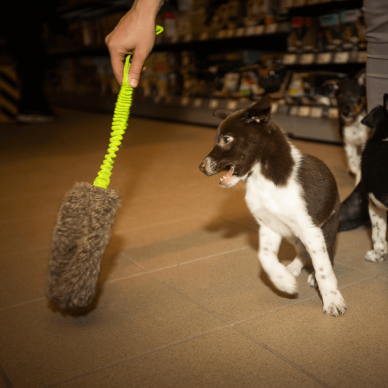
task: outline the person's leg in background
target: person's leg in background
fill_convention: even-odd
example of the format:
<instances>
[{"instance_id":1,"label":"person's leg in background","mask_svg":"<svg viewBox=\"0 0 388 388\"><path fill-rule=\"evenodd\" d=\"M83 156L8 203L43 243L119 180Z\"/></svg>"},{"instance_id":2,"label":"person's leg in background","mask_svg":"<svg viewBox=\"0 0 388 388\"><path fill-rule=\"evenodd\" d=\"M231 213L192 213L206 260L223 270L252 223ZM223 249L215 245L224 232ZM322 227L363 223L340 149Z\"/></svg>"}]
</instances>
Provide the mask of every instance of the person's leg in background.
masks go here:
<instances>
[{"instance_id":1,"label":"person's leg in background","mask_svg":"<svg viewBox=\"0 0 388 388\"><path fill-rule=\"evenodd\" d=\"M366 33L367 43L367 56L366 73L367 81L366 85L367 93L367 105L369 113L375 107L382 104L384 93L388 93L388 0L364 0L364 5L363 10L367 27ZM341 204L339 226L339 231L351 230L363 225L369 221L369 216L368 207L369 199L361 181L349 197Z\"/></svg>"}]
</instances>

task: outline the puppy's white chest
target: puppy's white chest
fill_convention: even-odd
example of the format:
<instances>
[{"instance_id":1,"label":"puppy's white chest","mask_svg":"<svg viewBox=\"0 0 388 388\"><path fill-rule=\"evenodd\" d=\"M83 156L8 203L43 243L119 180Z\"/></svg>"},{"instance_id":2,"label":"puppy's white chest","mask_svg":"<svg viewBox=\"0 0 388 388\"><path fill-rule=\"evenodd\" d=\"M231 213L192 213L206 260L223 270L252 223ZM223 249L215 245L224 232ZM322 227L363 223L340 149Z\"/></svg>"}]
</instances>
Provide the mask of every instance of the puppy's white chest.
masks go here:
<instances>
[{"instance_id":1,"label":"puppy's white chest","mask_svg":"<svg viewBox=\"0 0 388 388\"><path fill-rule=\"evenodd\" d=\"M295 217L296 217L295 206L298 208L299 200L295 194L295 188L291 181L286 187L278 188L271 182L261 176L251 177L247 184L247 189L245 198L248 207L258 223L263 223L275 231L283 236L288 236L295 235L295 228L297 224Z\"/></svg>"}]
</instances>

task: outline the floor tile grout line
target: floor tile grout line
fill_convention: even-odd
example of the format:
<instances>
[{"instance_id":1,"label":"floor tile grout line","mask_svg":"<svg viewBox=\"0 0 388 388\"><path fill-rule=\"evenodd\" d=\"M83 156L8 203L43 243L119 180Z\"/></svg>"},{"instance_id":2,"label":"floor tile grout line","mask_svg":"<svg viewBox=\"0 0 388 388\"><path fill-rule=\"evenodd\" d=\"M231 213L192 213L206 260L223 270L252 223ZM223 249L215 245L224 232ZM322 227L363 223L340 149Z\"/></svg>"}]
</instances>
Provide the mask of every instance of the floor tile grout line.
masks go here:
<instances>
[{"instance_id":1,"label":"floor tile grout line","mask_svg":"<svg viewBox=\"0 0 388 388\"><path fill-rule=\"evenodd\" d=\"M212 255L201 258L196 259L175 265L156 269L151 271L149 271L142 267L122 253L119 254L123 256L130 261L144 270L141 273L124 277L107 281L106 284L110 284L115 282L124 280L132 278L146 274L150 274L151 272L155 272L160 271L165 269L174 268L179 266L184 265L198 261L220 256L224 254L228 254L249 248L249 246L244 246L246 247L238 248L234 250L227 251ZM0 308L0 311L15 307L16 307L43 300L46 299L43 297L21 303ZM38 250L43 250L42 248Z\"/></svg>"},{"instance_id":2,"label":"floor tile grout line","mask_svg":"<svg viewBox=\"0 0 388 388\"><path fill-rule=\"evenodd\" d=\"M231 326L230 322L227 321L210 310L204 306L203 306L198 302L194 300L187 295L176 288L164 280L157 276L153 273L149 271L145 268L138 264L141 268L146 271L151 275L163 283L177 292L192 302L196 304L216 317L221 320L228 325ZM134 263L131 259L128 260L132 261Z\"/></svg>"},{"instance_id":3,"label":"floor tile grout line","mask_svg":"<svg viewBox=\"0 0 388 388\"><path fill-rule=\"evenodd\" d=\"M44 297L40 298L39 298L25 302L13 305L0 308L0 312L1 311L12 308L18 307L29 304L41 301L47 299Z\"/></svg>"},{"instance_id":4,"label":"floor tile grout line","mask_svg":"<svg viewBox=\"0 0 388 388\"><path fill-rule=\"evenodd\" d=\"M337 263L347 268L355 271L362 274L368 275L367 273L360 269L356 268L354 268L348 265L343 263L339 260L336 260L335 263ZM381 275L377 275L375 276L379 276Z\"/></svg>"},{"instance_id":5,"label":"floor tile grout line","mask_svg":"<svg viewBox=\"0 0 388 388\"><path fill-rule=\"evenodd\" d=\"M254 316L244 320L233 323L232 326L250 321L251 320L276 312L283 310L290 307L296 306L302 303L316 299L320 299L319 295L317 295L312 297L303 299L304 300L299 300L294 303L280 307L276 309L265 312ZM339 290L347 289L348 288L363 282L374 279L376 278L372 276L370 276L370 277L362 279L358 281L356 281L341 287L339 287Z\"/></svg>"},{"instance_id":6,"label":"floor tile grout line","mask_svg":"<svg viewBox=\"0 0 388 388\"><path fill-rule=\"evenodd\" d=\"M62 384L87 375L95 373L102 370L107 369L126 362L151 354L155 353L168 348L176 346L181 344L207 335L220 330L231 327L229 325L225 325L212 330L181 340L161 347L144 352L115 362L92 370L69 378L46 386L43 388L48 388Z\"/></svg>"},{"instance_id":7,"label":"floor tile grout line","mask_svg":"<svg viewBox=\"0 0 388 388\"><path fill-rule=\"evenodd\" d=\"M1 375L3 379L6 384L7 388L13 388L13 385L9 379L1 364L0 365L0 375Z\"/></svg>"},{"instance_id":8,"label":"floor tile grout line","mask_svg":"<svg viewBox=\"0 0 388 388\"><path fill-rule=\"evenodd\" d=\"M35 253L39 251L43 251L47 250L48 247L47 246L45 247L38 248L32 249L27 251L15 252L4 254L0 254L0 259L3 258L7 258L5 257L11 256L23 254L26 254Z\"/></svg>"},{"instance_id":9,"label":"floor tile grout line","mask_svg":"<svg viewBox=\"0 0 388 388\"><path fill-rule=\"evenodd\" d=\"M247 249L250 247L248 246L243 246L243 247L232 250L221 252L216 254L203 257L176 264L169 266L159 268L152 270L148 270L144 268L139 264L135 261L130 258L125 254L123 252L119 253L126 258L128 260L144 269L145 271L150 272L155 272L177 267L199 261L204 260L215 257L222 256L222 255L240 251L241 250Z\"/></svg>"},{"instance_id":10,"label":"floor tile grout line","mask_svg":"<svg viewBox=\"0 0 388 388\"><path fill-rule=\"evenodd\" d=\"M292 362L279 354L265 345L254 339L247 334L242 331L231 324L225 319L221 317L214 312L207 308L184 293L180 291L165 281L154 274L149 273L157 279L161 281L169 287L173 289L180 294L199 306L215 316L220 319L228 325L246 336L251 339L263 348L268 351L269 351L280 358L287 363L321 384L322 385L328 388L330 388L329 386L322 382L320 380Z\"/></svg>"},{"instance_id":11,"label":"floor tile grout line","mask_svg":"<svg viewBox=\"0 0 388 388\"><path fill-rule=\"evenodd\" d=\"M331 387L325 383L296 364L269 347L248 334L240 329L233 327L234 329L240 333L253 341L259 345L264 349L270 352L299 371L323 386L327 388Z\"/></svg>"},{"instance_id":12,"label":"floor tile grout line","mask_svg":"<svg viewBox=\"0 0 388 388\"><path fill-rule=\"evenodd\" d=\"M176 219L169 221L156 223L143 226L125 229L113 230L115 231L111 234L116 234L128 232L145 229L148 228L156 227L158 226L171 224L189 219L190 219L194 218L189 216L187 217L185 217Z\"/></svg>"}]
</instances>

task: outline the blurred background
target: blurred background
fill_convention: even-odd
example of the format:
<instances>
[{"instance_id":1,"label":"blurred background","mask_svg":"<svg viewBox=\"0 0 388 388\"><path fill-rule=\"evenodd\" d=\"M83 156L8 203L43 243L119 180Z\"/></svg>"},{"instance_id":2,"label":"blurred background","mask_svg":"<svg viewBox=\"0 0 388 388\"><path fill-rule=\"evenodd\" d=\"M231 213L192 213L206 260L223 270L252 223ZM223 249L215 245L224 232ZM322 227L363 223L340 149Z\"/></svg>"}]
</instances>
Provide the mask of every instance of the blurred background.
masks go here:
<instances>
[{"instance_id":1,"label":"blurred background","mask_svg":"<svg viewBox=\"0 0 388 388\"><path fill-rule=\"evenodd\" d=\"M333 142L341 142L337 127L338 114L335 93L325 81L352 77L365 66L366 56L365 24L361 9L362 1L357 0L335 1L313 0L171 0L165 2L157 17L157 24L164 26L164 34L158 35L153 51L147 60L140 84L136 91L132 115L206 125L215 125L219 123L212 115L213 110L220 107L236 110L247 106L265 94L270 94L274 102L273 113L278 115L279 120L287 119L290 134L300 138ZM98 1L86 0L63 0L52 3L56 6L43 22L42 37L45 53L45 94L51 107L66 107L113 112L119 86L113 75L108 52L104 40L131 6L133 2L125 0ZM11 122L17 120L20 83L15 68L15 57L7 46L7 37L0 42L0 121ZM301 123L311 127L312 122L318 123L317 128L303 129Z\"/></svg>"}]
</instances>

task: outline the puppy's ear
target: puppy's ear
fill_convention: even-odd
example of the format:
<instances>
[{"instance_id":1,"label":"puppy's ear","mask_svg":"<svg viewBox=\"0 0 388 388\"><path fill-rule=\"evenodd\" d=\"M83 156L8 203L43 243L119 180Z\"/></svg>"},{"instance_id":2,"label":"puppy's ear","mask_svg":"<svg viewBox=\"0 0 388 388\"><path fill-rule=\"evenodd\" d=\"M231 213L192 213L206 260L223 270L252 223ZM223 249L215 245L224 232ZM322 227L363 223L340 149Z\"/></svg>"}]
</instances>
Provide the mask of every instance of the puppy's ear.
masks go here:
<instances>
[{"instance_id":1,"label":"puppy's ear","mask_svg":"<svg viewBox=\"0 0 388 388\"><path fill-rule=\"evenodd\" d=\"M332 93L336 94L339 88L338 83L339 85L339 80L334 79L332 80L328 80L323 83L322 86L328 90Z\"/></svg>"},{"instance_id":2,"label":"puppy's ear","mask_svg":"<svg viewBox=\"0 0 388 388\"><path fill-rule=\"evenodd\" d=\"M227 118L231 113L232 112L222 109L216 109L218 110L214 111L213 116L217 117L218 118L223 120Z\"/></svg>"},{"instance_id":3,"label":"puppy's ear","mask_svg":"<svg viewBox=\"0 0 388 388\"><path fill-rule=\"evenodd\" d=\"M366 94L366 73L365 69L364 69L357 73L356 77L358 85L361 87L361 96L365 96Z\"/></svg>"},{"instance_id":4,"label":"puppy's ear","mask_svg":"<svg viewBox=\"0 0 388 388\"><path fill-rule=\"evenodd\" d=\"M375 129L377 122L381 117L386 115L385 114L386 108L382 107L384 106L378 105L380 106L375 107L370 113L361 120L361 123L366 126L372 129ZM385 94L384 96L384 102L385 100Z\"/></svg>"},{"instance_id":5,"label":"puppy's ear","mask_svg":"<svg viewBox=\"0 0 388 388\"><path fill-rule=\"evenodd\" d=\"M264 123L268 122L269 119L271 115L271 98L267 95L263 97L258 102L250 107L246 110L246 115L245 113L244 117L248 123L253 121L257 123L264 122Z\"/></svg>"}]
</instances>

